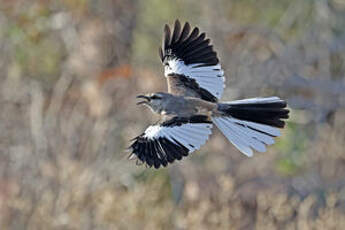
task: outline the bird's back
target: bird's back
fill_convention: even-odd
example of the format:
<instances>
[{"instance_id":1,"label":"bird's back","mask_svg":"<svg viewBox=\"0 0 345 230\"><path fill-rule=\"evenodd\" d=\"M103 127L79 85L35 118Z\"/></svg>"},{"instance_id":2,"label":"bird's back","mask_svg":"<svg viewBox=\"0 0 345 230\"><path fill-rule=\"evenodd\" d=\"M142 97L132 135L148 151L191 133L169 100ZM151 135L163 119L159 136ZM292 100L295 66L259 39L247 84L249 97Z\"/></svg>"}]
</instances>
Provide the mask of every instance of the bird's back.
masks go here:
<instances>
[{"instance_id":1,"label":"bird's back","mask_svg":"<svg viewBox=\"0 0 345 230\"><path fill-rule=\"evenodd\" d=\"M184 117L193 115L198 114L203 114L204 109L203 109L199 106L202 105L202 99L194 97L187 97L170 94L170 96L165 98L162 102L162 114L167 115L176 116L180 116Z\"/></svg>"}]
</instances>

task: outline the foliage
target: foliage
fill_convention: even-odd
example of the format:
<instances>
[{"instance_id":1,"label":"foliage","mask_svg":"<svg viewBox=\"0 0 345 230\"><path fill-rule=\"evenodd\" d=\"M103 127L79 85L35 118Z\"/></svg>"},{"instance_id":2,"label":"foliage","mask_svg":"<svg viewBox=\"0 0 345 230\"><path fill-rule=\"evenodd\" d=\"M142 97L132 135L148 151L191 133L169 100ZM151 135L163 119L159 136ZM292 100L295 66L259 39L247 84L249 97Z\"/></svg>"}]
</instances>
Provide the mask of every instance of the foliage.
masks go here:
<instances>
[{"instance_id":1,"label":"foliage","mask_svg":"<svg viewBox=\"0 0 345 230\"><path fill-rule=\"evenodd\" d=\"M345 224L345 152L343 147L345 139L345 81L345 2L341 0L272 1L232 0L199 1L117 0L94 1L78 0L68 1L0 0L0 78L0 229L279 229L341 229ZM128 160L125 150L131 139L143 131L148 124L156 122L160 118L148 111L135 106L135 95L146 92L163 91L166 87L157 53L164 23L172 24L176 18L198 26L207 32L219 54L227 79L224 100L238 99L247 97L276 95L287 99L292 112L289 122L274 146L269 147L269 152L249 158L242 155L216 130L207 145L183 161L162 170L149 169Z\"/></svg>"}]
</instances>

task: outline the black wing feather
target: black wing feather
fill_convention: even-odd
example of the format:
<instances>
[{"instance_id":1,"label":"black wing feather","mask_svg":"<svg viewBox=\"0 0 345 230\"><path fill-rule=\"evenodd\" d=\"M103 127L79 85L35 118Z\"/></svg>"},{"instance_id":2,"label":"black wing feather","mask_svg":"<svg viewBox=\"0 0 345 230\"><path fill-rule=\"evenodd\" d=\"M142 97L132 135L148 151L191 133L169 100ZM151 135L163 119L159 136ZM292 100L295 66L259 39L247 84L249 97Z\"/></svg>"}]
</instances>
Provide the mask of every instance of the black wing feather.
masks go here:
<instances>
[{"instance_id":1,"label":"black wing feather","mask_svg":"<svg viewBox=\"0 0 345 230\"><path fill-rule=\"evenodd\" d=\"M151 138L146 137L144 133L139 136L133 139L133 142L130 147L132 151L131 156L135 155L140 162L146 163L147 166L156 168L160 168L161 166L166 167L168 163L172 163L176 160L180 160L184 157L189 156L189 149L177 140L174 138L170 139L165 137ZM212 123L208 119L208 117L203 115L195 115L190 117L175 117L171 119L160 124L161 127L174 127L189 123Z\"/></svg>"},{"instance_id":2,"label":"black wing feather","mask_svg":"<svg viewBox=\"0 0 345 230\"><path fill-rule=\"evenodd\" d=\"M175 24L173 35L171 41L171 45L173 45L177 43L179 39L180 35L181 27L181 25L178 19L177 21L176 19Z\"/></svg>"},{"instance_id":3,"label":"black wing feather","mask_svg":"<svg viewBox=\"0 0 345 230\"><path fill-rule=\"evenodd\" d=\"M170 39L171 33L170 29L168 25L165 25L164 30L164 37L162 43L162 49L163 51L167 49L170 45Z\"/></svg>"},{"instance_id":4,"label":"black wing feather","mask_svg":"<svg viewBox=\"0 0 345 230\"><path fill-rule=\"evenodd\" d=\"M210 40L206 38L205 32L199 35L199 30L196 26L189 35L190 27L188 21L184 26L181 33L181 23L177 20L175 21L174 30L172 36L169 26L165 25L163 38L162 45L160 53L161 61L164 62L168 58L174 58L176 57L184 61L186 65L197 63L202 63L210 65L218 64L218 60L216 52L211 52L210 53L209 59L186 58L196 51L194 50L196 49L210 47L212 51L213 51L213 47L209 45ZM210 63L204 63L203 60L210 60ZM214 60L217 60L216 64Z\"/></svg>"},{"instance_id":5,"label":"black wing feather","mask_svg":"<svg viewBox=\"0 0 345 230\"><path fill-rule=\"evenodd\" d=\"M178 43L182 43L187 37L189 34L190 30L190 26L188 22L186 23L185 24L181 33L180 37L178 41Z\"/></svg>"}]
</instances>

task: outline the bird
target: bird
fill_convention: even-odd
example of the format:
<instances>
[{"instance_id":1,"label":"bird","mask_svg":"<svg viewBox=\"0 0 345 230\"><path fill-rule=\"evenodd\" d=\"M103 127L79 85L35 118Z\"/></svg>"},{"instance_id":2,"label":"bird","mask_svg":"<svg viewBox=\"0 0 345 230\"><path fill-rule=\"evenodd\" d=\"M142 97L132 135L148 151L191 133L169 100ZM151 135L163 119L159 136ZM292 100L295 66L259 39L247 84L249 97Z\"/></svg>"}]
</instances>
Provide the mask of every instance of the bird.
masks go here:
<instances>
[{"instance_id":1,"label":"bird","mask_svg":"<svg viewBox=\"0 0 345 230\"><path fill-rule=\"evenodd\" d=\"M275 138L281 135L280 130L285 124L284 119L289 119L289 112L286 101L276 96L251 98L224 102L220 101L225 87L225 76L216 53L205 33L200 31L198 27L193 27L187 22L182 26L177 18L172 29L166 24L164 28L162 44L159 48L159 56L164 68L164 75L167 81L168 92L159 92L139 95L136 97L142 101L136 103L150 108L152 112L160 115L161 121L154 125L149 126L142 134L132 139L129 149L130 153L129 159L136 159L138 163L157 169L161 167L165 167L188 156L193 152L200 149L206 142L212 133L214 124L238 150L250 158L255 152L265 152L268 146L274 144Z\"/></svg>"}]
</instances>

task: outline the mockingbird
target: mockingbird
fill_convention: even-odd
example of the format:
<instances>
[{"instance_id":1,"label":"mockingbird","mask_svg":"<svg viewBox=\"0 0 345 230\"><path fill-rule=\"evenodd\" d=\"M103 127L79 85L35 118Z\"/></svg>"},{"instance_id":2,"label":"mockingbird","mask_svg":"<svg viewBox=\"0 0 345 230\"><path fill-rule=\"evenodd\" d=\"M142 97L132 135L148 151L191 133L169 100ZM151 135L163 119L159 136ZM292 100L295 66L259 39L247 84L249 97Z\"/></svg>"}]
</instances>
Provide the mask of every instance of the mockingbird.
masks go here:
<instances>
[{"instance_id":1,"label":"mockingbird","mask_svg":"<svg viewBox=\"0 0 345 230\"><path fill-rule=\"evenodd\" d=\"M221 67L215 51L210 43L210 39L206 39L205 33L199 33L198 27L192 28L187 21L182 28L180 22L176 19L173 32L165 25L162 44L159 50L160 58L164 66L164 72L168 85L168 93L160 92L136 96L143 100L136 104L148 106L152 111L161 115L163 119L162 123L148 127L145 132L133 139L130 148L131 153L129 158L144 163L150 167L158 168L181 159L201 147L207 141L214 123L230 142L235 145L238 150L248 156L253 156L253 150L260 152L266 152L266 145L274 144L274 138L280 135L279 128L284 128L285 122L281 119L287 119L289 111L286 107L288 103L277 97L255 98L226 102L218 102L222 95L224 87L224 72Z\"/></svg>"}]
</instances>

